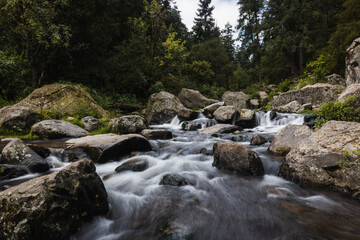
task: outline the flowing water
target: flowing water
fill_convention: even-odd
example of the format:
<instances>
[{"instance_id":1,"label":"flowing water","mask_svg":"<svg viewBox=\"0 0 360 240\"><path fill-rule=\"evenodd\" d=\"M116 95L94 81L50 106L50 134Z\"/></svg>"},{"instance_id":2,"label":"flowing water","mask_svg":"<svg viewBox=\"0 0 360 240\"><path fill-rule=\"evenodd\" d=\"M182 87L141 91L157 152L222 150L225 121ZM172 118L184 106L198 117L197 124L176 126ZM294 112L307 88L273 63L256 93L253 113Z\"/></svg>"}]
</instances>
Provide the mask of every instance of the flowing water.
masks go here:
<instances>
[{"instance_id":1,"label":"flowing water","mask_svg":"<svg viewBox=\"0 0 360 240\"><path fill-rule=\"evenodd\" d=\"M104 240L183 239L217 240L232 239L360 239L360 203L333 192L305 189L276 176L281 164L279 158L271 155L267 151L269 143L262 146L250 146L251 135L260 134L271 140L275 133L288 124L303 124L303 117L295 114L279 114L271 121L269 113L257 112L258 128L246 129L239 135L223 134L217 137L182 131L180 121L176 118L169 124L151 127L172 130L174 138L170 140L151 140L153 151L142 153L136 156L116 159L112 162L97 165L97 172L102 177L109 197L110 211L106 217L98 217L79 230L72 240L84 240L95 239ZM199 153L204 148L211 152L214 143L220 141L237 141L253 149L261 157L266 173L263 177L244 177L212 167L213 156ZM116 173L115 168L125 161L139 158L148 160L148 168L142 172L129 171ZM179 174L187 179L190 185L180 187L159 185L163 176L172 173ZM214 125L215 121L200 116L194 122L199 123L204 127ZM54 167L61 167L62 163L53 157L51 160Z\"/></svg>"}]
</instances>

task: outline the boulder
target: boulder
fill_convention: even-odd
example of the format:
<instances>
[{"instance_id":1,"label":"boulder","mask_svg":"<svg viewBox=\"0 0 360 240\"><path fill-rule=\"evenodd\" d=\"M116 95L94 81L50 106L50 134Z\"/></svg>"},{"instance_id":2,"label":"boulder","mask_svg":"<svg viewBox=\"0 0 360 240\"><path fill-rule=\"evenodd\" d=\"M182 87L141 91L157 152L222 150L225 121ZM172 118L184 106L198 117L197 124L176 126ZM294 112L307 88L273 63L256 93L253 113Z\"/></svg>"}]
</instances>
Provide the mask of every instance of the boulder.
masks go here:
<instances>
[{"instance_id":1,"label":"boulder","mask_svg":"<svg viewBox=\"0 0 360 240\"><path fill-rule=\"evenodd\" d=\"M50 239L54 240L67 239L79 229L84 222L90 221L93 217L106 214L109 209L106 190L100 178L96 173L94 164L89 161L80 161L51 174L36 178L6 190L0 193L0 239Z\"/></svg>"},{"instance_id":2,"label":"boulder","mask_svg":"<svg viewBox=\"0 0 360 240\"><path fill-rule=\"evenodd\" d=\"M189 185L189 183L186 178L185 178L178 174L167 174L163 176L159 184L160 185L176 186L180 187L181 186Z\"/></svg>"},{"instance_id":3,"label":"boulder","mask_svg":"<svg viewBox=\"0 0 360 240\"><path fill-rule=\"evenodd\" d=\"M264 174L264 169L261 160L256 153L239 143L218 142L213 145L214 159L213 166L218 167L216 168L227 170L234 171L239 174L244 176L250 175L259 176Z\"/></svg>"},{"instance_id":4,"label":"boulder","mask_svg":"<svg viewBox=\"0 0 360 240\"><path fill-rule=\"evenodd\" d=\"M360 162L359 157L360 137L360 123L352 122L330 121L324 124L322 128L315 132L305 141L298 143L296 148L293 148L286 157L280 172L283 177L298 183L302 186L311 187L327 187L333 189L340 189L348 191L355 197L360 198Z\"/></svg>"},{"instance_id":5,"label":"boulder","mask_svg":"<svg viewBox=\"0 0 360 240\"><path fill-rule=\"evenodd\" d=\"M224 93L221 99L222 102L225 102L225 105L229 106L233 106L239 111L242 109L247 107L247 103L249 100L249 98L245 93L241 92L232 92L228 91Z\"/></svg>"},{"instance_id":6,"label":"boulder","mask_svg":"<svg viewBox=\"0 0 360 240\"><path fill-rule=\"evenodd\" d=\"M301 105L305 104L310 103L314 106L315 105L320 105L337 99L339 94L343 91L344 87L343 86L327 84L323 83L318 83L313 85L308 85L299 90L294 90L286 92L274 97L271 108L273 110L278 107L283 106L294 101L296 101Z\"/></svg>"},{"instance_id":7,"label":"boulder","mask_svg":"<svg viewBox=\"0 0 360 240\"><path fill-rule=\"evenodd\" d=\"M262 145L266 143L267 142L266 138L259 135L255 135L251 138L250 145Z\"/></svg>"},{"instance_id":8,"label":"boulder","mask_svg":"<svg viewBox=\"0 0 360 240\"><path fill-rule=\"evenodd\" d=\"M172 132L168 130L162 129L146 129L142 131L141 134L142 135L147 138L150 139L159 139L163 140L168 139L172 139L173 137Z\"/></svg>"},{"instance_id":9,"label":"boulder","mask_svg":"<svg viewBox=\"0 0 360 240\"><path fill-rule=\"evenodd\" d=\"M94 131L99 129L103 127L104 126L102 122L98 119L94 117L90 116L89 116L82 118L81 121L84 125L84 129L88 131Z\"/></svg>"},{"instance_id":10,"label":"boulder","mask_svg":"<svg viewBox=\"0 0 360 240\"><path fill-rule=\"evenodd\" d=\"M135 133L139 133L143 130L146 129L145 119L137 115L126 115L128 116L124 116L117 118L113 119L108 123L111 127L113 132L123 134Z\"/></svg>"},{"instance_id":11,"label":"boulder","mask_svg":"<svg viewBox=\"0 0 360 240\"><path fill-rule=\"evenodd\" d=\"M202 125L200 124L193 123L183 122L181 128L183 129L181 130L188 131L197 131L197 130L202 128Z\"/></svg>"},{"instance_id":12,"label":"boulder","mask_svg":"<svg viewBox=\"0 0 360 240\"><path fill-rule=\"evenodd\" d=\"M212 116L215 111L220 107L224 106L225 103L223 102L217 102L219 103L215 103L208 106L203 109L203 112L205 116Z\"/></svg>"},{"instance_id":13,"label":"boulder","mask_svg":"<svg viewBox=\"0 0 360 240\"><path fill-rule=\"evenodd\" d=\"M258 93L260 100L260 106L266 106L268 102L268 94L264 91L259 91Z\"/></svg>"},{"instance_id":14,"label":"boulder","mask_svg":"<svg viewBox=\"0 0 360 240\"><path fill-rule=\"evenodd\" d=\"M190 121L198 118L199 114L199 112L194 111L190 109L184 109L180 110L177 114L177 115L180 121Z\"/></svg>"},{"instance_id":15,"label":"boulder","mask_svg":"<svg viewBox=\"0 0 360 240\"><path fill-rule=\"evenodd\" d=\"M148 140L144 137L140 135L136 134L123 135L109 134L101 134L103 135L89 136L85 137L76 139L71 139L66 142L66 148L64 154L64 161L69 162L77 161L83 158L91 160L96 163L103 163L112 160L118 160L122 156L130 153L136 151L151 151L151 146Z\"/></svg>"},{"instance_id":16,"label":"boulder","mask_svg":"<svg viewBox=\"0 0 360 240\"><path fill-rule=\"evenodd\" d=\"M311 135L312 133L311 129L308 126L304 125L288 125L282 129L276 134L269 147L268 150L269 151L277 155L281 155L285 156L286 154L290 152L290 150L298 146L299 143L303 141L307 141Z\"/></svg>"},{"instance_id":17,"label":"boulder","mask_svg":"<svg viewBox=\"0 0 360 240\"><path fill-rule=\"evenodd\" d=\"M238 130L241 130L241 128L237 126L229 124L218 124L216 125L211 127L205 128L201 130L198 131L199 134L219 134L228 133L232 133Z\"/></svg>"},{"instance_id":18,"label":"boulder","mask_svg":"<svg viewBox=\"0 0 360 240\"><path fill-rule=\"evenodd\" d=\"M125 171L129 171L140 172L145 170L148 166L148 161L145 159L133 159L125 162L116 168L115 171L119 173Z\"/></svg>"},{"instance_id":19,"label":"boulder","mask_svg":"<svg viewBox=\"0 0 360 240\"><path fill-rule=\"evenodd\" d=\"M258 99L251 99L250 102L250 108L255 109L259 108L260 104Z\"/></svg>"},{"instance_id":20,"label":"boulder","mask_svg":"<svg viewBox=\"0 0 360 240\"><path fill-rule=\"evenodd\" d=\"M218 101L213 99L209 99L204 96L198 91L197 91L190 89L182 88L178 96L179 99L185 107L189 108L200 107L204 106L218 102Z\"/></svg>"},{"instance_id":21,"label":"boulder","mask_svg":"<svg viewBox=\"0 0 360 240\"><path fill-rule=\"evenodd\" d=\"M360 83L360 38L356 38L358 39L355 39L347 50L346 59L346 66L345 73L346 85L350 87L351 84Z\"/></svg>"},{"instance_id":22,"label":"boulder","mask_svg":"<svg viewBox=\"0 0 360 240\"><path fill-rule=\"evenodd\" d=\"M89 135L90 133L78 126L66 121L62 120L44 120L32 126L31 131L32 133L37 135L41 138L46 139L57 139L71 137L83 137Z\"/></svg>"},{"instance_id":23,"label":"boulder","mask_svg":"<svg viewBox=\"0 0 360 240\"><path fill-rule=\"evenodd\" d=\"M86 112L90 115L95 116L104 116L108 114L103 108L99 106L86 90L79 86L62 84L49 84L51 85L46 85L33 91L32 93L20 102L15 105L22 106L30 108L40 113L45 113L49 115L55 114L68 115L73 116L78 114Z\"/></svg>"},{"instance_id":24,"label":"boulder","mask_svg":"<svg viewBox=\"0 0 360 240\"><path fill-rule=\"evenodd\" d=\"M151 95L148 102L145 117L147 124L163 124L172 120L177 114L181 110L186 109L177 97L170 93L163 91Z\"/></svg>"},{"instance_id":25,"label":"boulder","mask_svg":"<svg viewBox=\"0 0 360 240\"><path fill-rule=\"evenodd\" d=\"M255 112L252 110L245 109L241 109L240 113L236 119L235 124L240 127L243 128L252 128L256 127L257 123L256 124L256 119Z\"/></svg>"},{"instance_id":26,"label":"boulder","mask_svg":"<svg viewBox=\"0 0 360 240\"><path fill-rule=\"evenodd\" d=\"M16 165L0 164L0 181L2 181L10 179L15 178L28 174L28 172L27 167L20 165Z\"/></svg>"},{"instance_id":27,"label":"boulder","mask_svg":"<svg viewBox=\"0 0 360 240\"><path fill-rule=\"evenodd\" d=\"M37 122L37 121L42 120L42 116L35 111L29 108L21 106L7 106L0 109L0 128L19 129L19 130L32 128L30 127Z\"/></svg>"},{"instance_id":28,"label":"boulder","mask_svg":"<svg viewBox=\"0 0 360 240\"><path fill-rule=\"evenodd\" d=\"M235 115L237 112L236 108L233 106L221 106L223 107L219 107L213 114L216 120L221 123L232 123L233 120Z\"/></svg>"},{"instance_id":29,"label":"boulder","mask_svg":"<svg viewBox=\"0 0 360 240\"><path fill-rule=\"evenodd\" d=\"M273 111L275 111L283 113L296 113L301 110L303 109L301 104L297 101L293 101L285 105L272 108Z\"/></svg>"},{"instance_id":30,"label":"boulder","mask_svg":"<svg viewBox=\"0 0 360 240\"><path fill-rule=\"evenodd\" d=\"M337 74L333 74L325 77L327 83L331 84L336 85L346 86L346 82L344 78Z\"/></svg>"},{"instance_id":31,"label":"boulder","mask_svg":"<svg viewBox=\"0 0 360 240\"><path fill-rule=\"evenodd\" d=\"M344 102L346 98L350 96L354 96L355 98L359 100L360 98L360 84L352 84L346 88L344 92L342 92L338 98L338 101L343 102Z\"/></svg>"},{"instance_id":32,"label":"boulder","mask_svg":"<svg viewBox=\"0 0 360 240\"><path fill-rule=\"evenodd\" d=\"M3 148L2 152L1 163L5 164L14 165L23 165L28 167L31 172L45 172L49 170L49 166L45 159L41 157L31 149L27 146L25 144L22 140L18 139L14 139Z\"/></svg>"},{"instance_id":33,"label":"boulder","mask_svg":"<svg viewBox=\"0 0 360 240\"><path fill-rule=\"evenodd\" d=\"M278 87L276 85L272 84L270 85L268 85L266 89L268 93L269 92L277 92L278 91Z\"/></svg>"}]
</instances>

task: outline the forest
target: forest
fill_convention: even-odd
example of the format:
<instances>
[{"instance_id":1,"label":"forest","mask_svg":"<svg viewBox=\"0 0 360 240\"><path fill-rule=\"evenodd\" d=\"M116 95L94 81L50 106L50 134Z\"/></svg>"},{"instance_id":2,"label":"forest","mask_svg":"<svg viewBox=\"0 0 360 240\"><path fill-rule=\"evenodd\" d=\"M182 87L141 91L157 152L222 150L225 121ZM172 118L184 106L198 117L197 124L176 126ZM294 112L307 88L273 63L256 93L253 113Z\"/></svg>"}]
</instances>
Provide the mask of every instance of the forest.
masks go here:
<instances>
[{"instance_id":1,"label":"forest","mask_svg":"<svg viewBox=\"0 0 360 240\"><path fill-rule=\"evenodd\" d=\"M176 94L184 87L196 89L209 97L217 99L227 90L237 91L241 90L250 95L270 84L275 84L284 89L293 81L302 81L306 83L321 82L326 75L334 73L344 75L346 49L356 37L360 36L360 0L238 0L238 23L235 27L228 24L222 29L216 25L213 16L214 7L210 0L199 0L193 28L188 30L182 20L175 1L169 0L58 0L51 1L35 0L22 1L8 0L0 0L0 105L4 106L23 98L36 88L46 84L57 82L79 84L86 87L102 106L109 109L116 103L143 104L151 94L163 90Z\"/></svg>"}]
</instances>

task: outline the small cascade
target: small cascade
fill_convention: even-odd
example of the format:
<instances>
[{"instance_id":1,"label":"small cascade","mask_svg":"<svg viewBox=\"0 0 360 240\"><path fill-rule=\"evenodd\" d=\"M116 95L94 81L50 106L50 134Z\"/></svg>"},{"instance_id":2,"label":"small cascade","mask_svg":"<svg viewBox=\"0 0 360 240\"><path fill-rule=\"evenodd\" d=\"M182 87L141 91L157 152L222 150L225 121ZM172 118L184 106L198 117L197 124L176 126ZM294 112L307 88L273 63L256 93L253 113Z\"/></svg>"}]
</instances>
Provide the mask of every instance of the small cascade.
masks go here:
<instances>
[{"instance_id":1,"label":"small cascade","mask_svg":"<svg viewBox=\"0 0 360 240\"><path fill-rule=\"evenodd\" d=\"M180 120L177 115L172 119L172 122L171 120L170 125L176 126L180 126L180 122L181 124Z\"/></svg>"},{"instance_id":2,"label":"small cascade","mask_svg":"<svg viewBox=\"0 0 360 240\"><path fill-rule=\"evenodd\" d=\"M259 126L255 129L258 130L264 131L265 130L271 132L276 132L287 125L291 124L296 125L302 125L304 122L304 115L293 113L281 113L269 111L267 112L261 111L257 111L255 114L257 126ZM275 117L271 115L275 113Z\"/></svg>"}]
</instances>

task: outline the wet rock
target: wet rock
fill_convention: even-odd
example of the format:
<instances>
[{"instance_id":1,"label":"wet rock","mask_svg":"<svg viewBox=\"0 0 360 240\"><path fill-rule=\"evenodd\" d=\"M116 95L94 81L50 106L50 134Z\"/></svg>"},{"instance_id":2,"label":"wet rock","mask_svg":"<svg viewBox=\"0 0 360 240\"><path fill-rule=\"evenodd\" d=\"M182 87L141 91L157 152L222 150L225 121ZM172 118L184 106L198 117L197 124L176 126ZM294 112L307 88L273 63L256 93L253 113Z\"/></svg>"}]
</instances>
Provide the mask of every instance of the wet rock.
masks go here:
<instances>
[{"instance_id":1,"label":"wet rock","mask_svg":"<svg viewBox=\"0 0 360 240\"><path fill-rule=\"evenodd\" d=\"M225 105L229 106L233 106L235 107L237 111L240 111L242 109L247 107L247 103L249 100L249 98L245 93L241 92L232 92L228 91L224 93L221 99L222 102L225 102Z\"/></svg>"},{"instance_id":2,"label":"wet rock","mask_svg":"<svg viewBox=\"0 0 360 240\"><path fill-rule=\"evenodd\" d=\"M356 99L360 100L360 84L353 84L349 86L348 86L343 93L339 95L338 101L342 102L346 101L344 100L350 96L354 96Z\"/></svg>"},{"instance_id":3,"label":"wet rock","mask_svg":"<svg viewBox=\"0 0 360 240\"><path fill-rule=\"evenodd\" d=\"M316 119L318 116L318 114L314 113L310 113L312 114L308 114L304 116L304 125L305 123L308 127L313 128L314 128L314 127L316 123Z\"/></svg>"},{"instance_id":4,"label":"wet rock","mask_svg":"<svg viewBox=\"0 0 360 240\"><path fill-rule=\"evenodd\" d=\"M233 106L221 106L223 107L219 107L213 114L216 120L221 123L232 123L234 117L237 112L236 108Z\"/></svg>"},{"instance_id":5,"label":"wet rock","mask_svg":"<svg viewBox=\"0 0 360 240\"><path fill-rule=\"evenodd\" d=\"M293 101L287 104L282 106L275 107L271 110L283 113L296 113L301 110L303 110L302 105L297 101Z\"/></svg>"},{"instance_id":6,"label":"wet rock","mask_svg":"<svg viewBox=\"0 0 360 240\"><path fill-rule=\"evenodd\" d=\"M28 174L28 171L26 167L21 165L16 165L0 164L0 181L2 181L10 179L15 178Z\"/></svg>"},{"instance_id":7,"label":"wet rock","mask_svg":"<svg viewBox=\"0 0 360 240\"><path fill-rule=\"evenodd\" d=\"M172 139L173 137L172 132L168 130L158 129L146 129L142 131L141 134L142 135L147 138L150 139L159 139L163 140L168 139Z\"/></svg>"},{"instance_id":8,"label":"wet rock","mask_svg":"<svg viewBox=\"0 0 360 240\"><path fill-rule=\"evenodd\" d=\"M210 116L210 118L211 118L214 112L220 107L224 106L225 103L223 102L217 102L219 103L215 103L208 106L203 109L203 112L205 116Z\"/></svg>"},{"instance_id":9,"label":"wet rock","mask_svg":"<svg viewBox=\"0 0 360 240\"><path fill-rule=\"evenodd\" d=\"M245 109L241 109L240 113L236 119L235 124L240 127L243 128L251 128L256 127L256 123L255 112L252 110Z\"/></svg>"},{"instance_id":10,"label":"wet rock","mask_svg":"<svg viewBox=\"0 0 360 240\"><path fill-rule=\"evenodd\" d=\"M263 137L259 135L254 135L251 140L250 143L250 145L262 145L266 143L267 142L266 138Z\"/></svg>"},{"instance_id":11,"label":"wet rock","mask_svg":"<svg viewBox=\"0 0 360 240\"><path fill-rule=\"evenodd\" d=\"M185 178L178 174L167 174L163 176L159 184L160 185L177 186L182 186L189 185L189 183L186 178Z\"/></svg>"},{"instance_id":12,"label":"wet rock","mask_svg":"<svg viewBox=\"0 0 360 240\"><path fill-rule=\"evenodd\" d=\"M83 137L89 135L90 133L80 127L69 122L68 122L61 120L44 120L32 126L31 131L34 134L38 135L40 138L45 139L57 139L69 137Z\"/></svg>"},{"instance_id":13,"label":"wet rock","mask_svg":"<svg viewBox=\"0 0 360 240\"><path fill-rule=\"evenodd\" d=\"M28 129L39 120L42 120L43 117L35 111L29 108L20 106L7 106L0 109L0 128L18 129L19 130Z\"/></svg>"},{"instance_id":14,"label":"wet rock","mask_svg":"<svg viewBox=\"0 0 360 240\"><path fill-rule=\"evenodd\" d=\"M94 131L99 129L103 127L104 126L102 122L98 119L94 117L90 116L89 116L82 118L81 121L84 125L84 129L88 131Z\"/></svg>"},{"instance_id":15,"label":"wet rock","mask_svg":"<svg viewBox=\"0 0 360 240\"><path fill-rule=\"evenodd\" d=\"M148 161L145 159L133 159L128 161L127 161L122 164L115 169L115 171L119 173L125 171L129 171L140 172L146 170L148 166Z\"/></svg>"},{"instance_id":16,"label":"wet rock","mask_svg":"<svg viewBox=\"0 0 360 240\"><path fill-rule=\"evenodd\" d=\"M49 84L51 85L46 85L33 91L30 95L16 105L17 106L22 106L30 108L37 112L51 114L59 114L72 116L76 115L85 111L89 112L89 115L98 116L104 116L108 114L103 108L99 106L86 90L79 86L62 84Z\"/></svg>"},{"instance_id":17,"label":"wet rock","mask_svg":"<svg viewBox=\"0 0 360 240\"><path fill-rule=\"evenodd\" d=\"M180 121L190 121L195 119L198 118L199 113L190 109L184 109L180 110L177 114L177 115Z\"/></svg>"},{"instance_id":18,"label":"wet rock","mask_svg":"<svg viewBox=\"0 0 360 240\"><path fill-rule=\"evenodd\" d=\"M49 166L45 159L41 157L31 149L25 145L23 141L19 139L15 139L8 143L2 151L1 163L5 164L16 165L23 165L28 167L31 172L45 172L49 170Z\"/></svg>"},{"instance_id":19,"label":"wet rock","mask_svg":"<svg viewBox=\"0 0 360 240\"><path fill-rule=\"evenodd\" d=\"M360 38L356 38L347 50L346 62L345 77L346 81L346 85L349 86L352 84L356 84L360 83Z\"/></svg>"},{"instance_id":20,"label":"wet rock","mask_svg":"<svg viewBox=\"0 0 360 240\"><path fill-rule=\"evenodd\" d=\"M145 119L137 115L126 115L128 116L124 116L117 118L113 119L108 123L111 127L113 132L123 134L135 133L139 133L143 130L146 129Z\"/></svg>"},{"instance_id":21,"label":"wet rock","mask_svg":"<svg viewBox=\"0 0 360 240\"><path fill-rule=\"evenodd\" d=\"M214 154L214 159L213 166L218 167L216 168L227 170L234 171L241 175L250 175L259 176L264 174L264 169L261 160L256 153L239 143L218 142L214 144L213 150Z\"/></svg>"},{"instance_id":22,"label":"wet rock","mask_svg":"<svg viewBox=\"0 0 360 240\"><path fill-rule=\"evenodd\" d=\"M190 108L205 106L211 104L218 102L218 101L213 99L209 99L204 96L198 91L197 91L190 89L182 88L178 96L179 99L185 107Z\"/></svg>"},{"instance_id":23,"label":"wet rock","mask_svg":"<svg viewBox=\"0 0 360 240\"><path fill-rule=\"evenodd\" d=\"M50 149L46 148L46 147L34 144L27 144L27 146L40 156L45 159L51 155L51 153Z\"/></svg>"},{"instance_id":24,"label":"wet rock","mask_svg":"<svg viewBox=\"0 0 360 240\"><path fill-rule=\"evenodd\" d=\"M336 85L346 86L346 82L344 78L337 74L333 74L331 75L325 77L325 78L327 82L327 83L331 84Z\"/></svg>"},{"instance_id":25,"label":"wet rock","mask_svg":"<svg viewBox=\"0 0 360 240\"><path fill-rule=\"evenodd\" d=\"M198 133L201 134L219 134L228 133L232 133L238 130L243 130L239 127L234 125L228 124L217 124L217 125L200 130L199 131Z\"/></svg>"},{"instance_id":26,"label":"wet rock","mask_svg":"<svg viewBox=\"0 0 360 240\"><path fill-rule=\"evenodd\" d=\"M200 150L200 154L207 155L208 156L212 156L213 154L213 150L211 149L203 148Z\"/></svg>"},{"instance_id":27,"label":"wet rock","mask_svg":"<svg viewBox=\"0 0 360 240\"><path fill-rule=\"evenodd\" d=\"M200 124L196 124L185 122L183 122L182 125L182 130L187 131L197 131L197 130L202 128L202 125Z\"/></svg>"},{"instance_id":28,"label":"wet rock","mask_svg":"<svg viewBox=\"0 0 360 240\"><path fill-rule=\"evenodd\" d=\"M66 148L64 154L64 161L68 162L73 161L81 160L82 158L89 159L96 163L103 163L112 160L118 160L120 156L130 153L134 151L151 151L151 146L148 140L144 137L140 135L136 134L123 135L109 134L101 134L103 135L89 136L85 137L76 139L71 139L66 142Z\"/></svg>"},{"instance_id":29,"label":"wet rock","mask_svg":"<svg viewBox=\"0 0 360 240\"><path fill-rule=\"evenodd\" d=\"M150 96L147 106L145 118L147 124L163 124L172 120L177 114L181 110L186 109L179 99L172 94L167 92L161 91L161 92L154 94Z\"/></svg>"},{"instance_id":30,"label":"wet rock","mask_svg":"<svg viewBox=\"0 0 360 240\"><path fill-rule=\"evenodd\" d=\"M296 147L303 141L307 141L311 135L312 133L311 129L308 126L304 125L288 125L279 131L275 136L268 149L268 151L269 151L277 155L280 155L285 156L288 152L289 154L290 150Z\"/></svg>"},{"instance_id":31,"label":"wet rock","mask_svg":"<svg viewBox=\"0 0 360 240\"><path fill-rule=\"evenodd\" d=\"M270 114L270 120L274 120L277 116L277 112L273 111L271 111Z\"/></svg>"},{"instance_id":32,"label":"wet rock","mask_svg":"<svg viewBox=\"0 0 360 240\"><path fill-rule=\"evenodd\" d=\"M80 161L66 167L59 171L48 175L33 179L24 183L8 189L0 193L0 229L0 239L67 239L78 230L85 221L90 221L93 217L106 214L109 209L106 190L100 178L96 173L94 164L89 161Z\"/></svg>"},{"instance_id":33,"label":"wet rock","mask_svg":"<svg viewBox=\"0 0 360 240\"><path fill-rule=\"evenodd\" d=\"M250 107L251 109L255 109L259 108L260 104L258 99L251 99L250 102Z\"/></svg>"}]
</instances>

